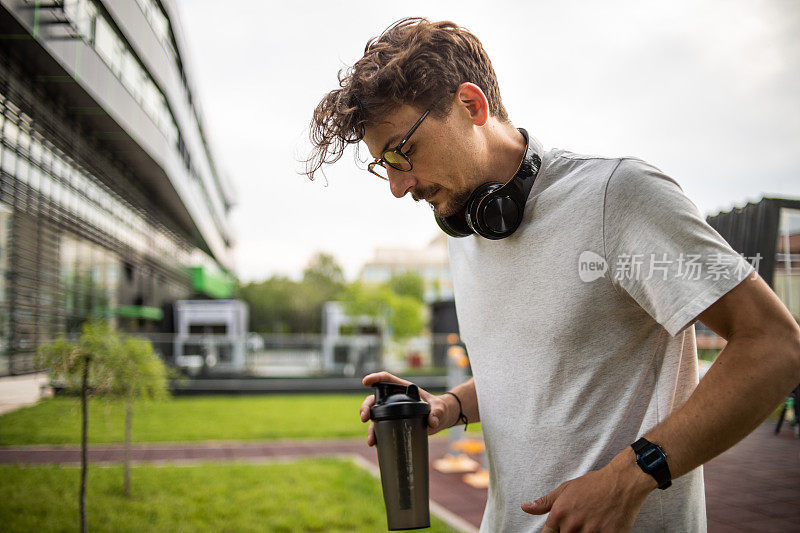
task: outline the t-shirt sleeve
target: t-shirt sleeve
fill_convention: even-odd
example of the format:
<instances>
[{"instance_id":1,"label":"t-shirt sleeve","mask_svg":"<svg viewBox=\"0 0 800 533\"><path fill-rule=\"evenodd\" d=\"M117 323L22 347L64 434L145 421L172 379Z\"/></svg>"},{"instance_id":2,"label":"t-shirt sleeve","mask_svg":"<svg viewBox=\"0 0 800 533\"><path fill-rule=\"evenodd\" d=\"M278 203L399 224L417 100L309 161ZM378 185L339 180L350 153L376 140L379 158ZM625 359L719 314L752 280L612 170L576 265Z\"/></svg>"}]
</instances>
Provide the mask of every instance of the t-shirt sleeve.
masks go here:
<instances>
[{"instance_id":1,"label":"t-shirt sleeve","mask_svg":"<svg viewBox=\"0 0 800 533\"><path fill-rule=\"evenodd\" d=\"M629 296L673 336L694 322L697 316L754 272L752 265L734 250L705 220L697 208L687 197L676 182L651 165L635 159L623 159L609 178L606 185L603 221L604 248L612 283L616 290Z\"/></svg>"}]
</instances>

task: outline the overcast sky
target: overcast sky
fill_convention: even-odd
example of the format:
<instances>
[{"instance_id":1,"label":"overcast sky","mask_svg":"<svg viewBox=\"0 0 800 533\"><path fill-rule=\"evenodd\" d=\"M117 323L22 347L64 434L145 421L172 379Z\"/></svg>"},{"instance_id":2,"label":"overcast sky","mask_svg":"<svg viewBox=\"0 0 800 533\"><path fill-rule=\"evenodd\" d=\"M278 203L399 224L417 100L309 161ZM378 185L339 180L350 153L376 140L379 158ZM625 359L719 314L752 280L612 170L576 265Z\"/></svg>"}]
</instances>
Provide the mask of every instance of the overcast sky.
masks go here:
<instances>
[{"instance_id":1,"label":"overcast sky","mask_svg":"<svg viewBox=\"0 0 800 533\"><path fill-rule=\"evenodd\" d=\"M313 109L324 94L336 86L336 72L360 59L367 40L401 17L414 16L452 20L477 34L494 63L506 109L515 125L526 128L547 147L608 156L634 155L652 163L676 179L705 215L769 195L800 197L800 3L793 0L777 1L684 0L667 2L626 1L358 2L295 2L178 0L193 78L217 162L237 186L239 201L232 218L237 237L237 272L242 280L260 280L277 273L297 277L312 254L319 249L333 254L352 279L377 246L422 246L439 232L425 203L393 198L386 183L370 175L347 154L326 172L328 178L311 181L297 173L303 166L297 160L308 154L307 128Z\"/></svg>"}]
</instances>

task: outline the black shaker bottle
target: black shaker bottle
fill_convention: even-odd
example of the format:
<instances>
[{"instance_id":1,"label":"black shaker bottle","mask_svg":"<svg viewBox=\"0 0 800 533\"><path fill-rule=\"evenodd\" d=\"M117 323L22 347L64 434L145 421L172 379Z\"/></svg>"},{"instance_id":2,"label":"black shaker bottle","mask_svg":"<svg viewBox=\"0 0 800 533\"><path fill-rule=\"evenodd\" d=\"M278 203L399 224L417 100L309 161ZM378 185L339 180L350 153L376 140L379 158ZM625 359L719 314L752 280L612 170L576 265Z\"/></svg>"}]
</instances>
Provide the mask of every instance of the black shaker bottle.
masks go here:
<instances>
[{"instance_id":1,"label":"black shaker bottle","mask_svg":"<svg viewBox=\"0 0 800 533\"><path fill-rule=\"evenodd\" d=\"M375 404L371 407L370 416L374 424L381 478L389 531L430 527L429 500L429 479L427 419L430 412L430 405L420 399L418 387L413 384L407 385L385 382L375 383Z\"/></svg>"}]
</instances>

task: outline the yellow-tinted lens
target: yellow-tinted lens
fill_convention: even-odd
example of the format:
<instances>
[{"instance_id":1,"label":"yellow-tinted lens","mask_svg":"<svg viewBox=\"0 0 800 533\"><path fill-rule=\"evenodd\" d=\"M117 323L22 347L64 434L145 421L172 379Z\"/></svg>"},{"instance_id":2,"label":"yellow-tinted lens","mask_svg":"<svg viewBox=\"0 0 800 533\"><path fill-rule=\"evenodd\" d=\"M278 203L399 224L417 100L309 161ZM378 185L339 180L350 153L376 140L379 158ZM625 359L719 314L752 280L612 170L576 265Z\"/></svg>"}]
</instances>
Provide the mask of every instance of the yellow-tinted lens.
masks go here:
<instances>
[{"instance_id":1,"label":"yellow-tinted lens","mask_svg":"<svg viewBox=\"0 0 800 533\"><path fill-rule=\"evenodd\" d=\"M397 152L393 151L388 151L383 154L384 160L391 166L396 169L401 170L410 170L411 166L410 162L402 155Z\"/></svg>"}]
</instances>

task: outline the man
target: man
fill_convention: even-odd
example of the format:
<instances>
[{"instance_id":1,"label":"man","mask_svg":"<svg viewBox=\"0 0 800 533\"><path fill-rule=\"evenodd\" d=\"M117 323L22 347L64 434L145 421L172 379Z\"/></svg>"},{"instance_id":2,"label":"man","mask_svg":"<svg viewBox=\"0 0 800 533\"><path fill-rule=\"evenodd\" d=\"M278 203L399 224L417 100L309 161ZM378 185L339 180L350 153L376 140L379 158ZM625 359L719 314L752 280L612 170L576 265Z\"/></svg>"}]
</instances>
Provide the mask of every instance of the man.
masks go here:
<instances>
[{"instance_id":1,"label":"man","mask_svg":"<svg viewBox=\"0 0 800 533\"><path fill-rule=\"evenodd\" d=\"M438 220L455 222L464 235L479 227L477 206L489 183L525 183L524 214L512 234L451 238L448 243L461 336L468 348L474 377L442 396L422 393L431 406L429 434L465 420L482 422L490 473L489 495L481 531L702 531L706 529L702 464L732 446L760 424L800 379L800 328L761 277L715 233L673 180L640 160L583 156L556 149L545 153L534 139L510 124L490 61L477 38L454 23L405 18L368 43L364 55L317 106L311 126L316 150L308 174L339 158L346 145L363 141L375 159L368 170L388 179L392 194L429 202ZM699 386L694 328L697 319L729 341ZM384 371L364 377L365 386L380 381L407 382ZM361 406L361 420L368 421L371 396ZM371 422L366 443L376 444Z\"/></svg>"}]
</instances>

